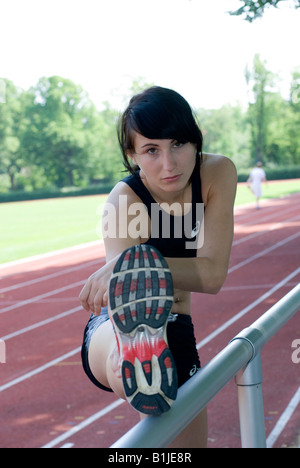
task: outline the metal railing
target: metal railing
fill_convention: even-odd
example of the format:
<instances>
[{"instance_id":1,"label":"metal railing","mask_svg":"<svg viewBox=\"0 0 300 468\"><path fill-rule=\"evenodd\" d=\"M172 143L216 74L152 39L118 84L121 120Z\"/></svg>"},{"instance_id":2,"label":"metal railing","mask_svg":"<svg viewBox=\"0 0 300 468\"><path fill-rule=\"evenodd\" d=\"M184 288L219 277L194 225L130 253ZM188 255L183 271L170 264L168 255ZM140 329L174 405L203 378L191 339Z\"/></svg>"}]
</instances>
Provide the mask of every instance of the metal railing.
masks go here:
<instances>
[{"instance_id":1,"label":"metal railing","mask_svg":"<svg viewBox=\"0 0 300 468\"><path fill-rule=\"evenodd\" d=\"M266 442L262 390L261 349L300 308L300 283L272 307L249 327L241 331L228 345L191 379L179 389L177 399L173 404L171 410L158 417L151 416L144 419L111 446L111 448L162 448L167 446L207 405L222 388L234 377L238 388L241 441L243 448L266 448Z\"/></svg>"}]
</instances>

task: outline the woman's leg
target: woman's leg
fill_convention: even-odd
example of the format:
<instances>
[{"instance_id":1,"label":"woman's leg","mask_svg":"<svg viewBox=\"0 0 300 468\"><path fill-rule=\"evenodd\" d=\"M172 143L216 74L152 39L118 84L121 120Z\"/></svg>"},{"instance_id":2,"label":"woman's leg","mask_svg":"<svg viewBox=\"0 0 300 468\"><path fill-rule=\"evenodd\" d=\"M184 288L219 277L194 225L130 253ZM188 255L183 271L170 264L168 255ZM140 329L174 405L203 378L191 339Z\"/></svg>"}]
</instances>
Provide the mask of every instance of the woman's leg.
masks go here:
<instances>
[{"instance_id":1,"label":"woman's leg","mask_svg":"<svg viewBox=\"0 0 300 468\"><path fill-rule=\"evenodd\" d=\"M90 368L95 378L104 386L110 388L121 398L125 399L124 389L121 376L120 363L120 358L114 331L110 320L107 320L94 332L90 342L88 356ZM205 409L180 433L168 447L171 448L205 448L207 444L207 414ZM146 415L140 414L142 420Z\"/></svg>"},{"instance_id":2,"label":"woman's leg","mask_svg":"<svg viewBox=\"0 0 300 468\"><path fill-rule=\"evenodd\" d=\"M196 416L192 422L169 444L167 448L207 448L207 437L208 429L207 416L207 412L206 408L197 416ZM140 418L141 420L148 416L140 414Z\"/></svg>"},{"instance_id":3,"label":"woman's leg","mask_svg":"<svg viewBox=\"0 0 300 468\"><path fill-rule=\"evenodd\" d=\"M118 352L116 339L112 324L110 320L107 320L94 332L90 342L88 355L89 365L93 375L103 386L110 388L121 398L125 399L125 397L120 368L120 357Z\"/></svg>"},{"instance_id":4,"label":"woman's leg","mask_svg":"<svg viewBox=\"0 0 300 468\"><path fill-rule=\"evenodd\" d=\"M207 411L208 410L204 409L173 441L167 448L207 448L207 434L208 430L207 425Z\"/></svg>"}]
</instances>

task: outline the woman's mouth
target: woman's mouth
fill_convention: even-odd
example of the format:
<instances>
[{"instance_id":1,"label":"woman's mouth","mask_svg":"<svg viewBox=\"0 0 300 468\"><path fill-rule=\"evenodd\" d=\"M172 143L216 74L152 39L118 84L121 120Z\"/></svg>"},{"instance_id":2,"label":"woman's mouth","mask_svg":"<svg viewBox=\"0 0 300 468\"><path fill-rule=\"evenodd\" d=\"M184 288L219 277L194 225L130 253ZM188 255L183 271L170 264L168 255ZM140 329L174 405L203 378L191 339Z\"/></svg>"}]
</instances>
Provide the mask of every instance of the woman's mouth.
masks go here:
<instances>
[{"instance_id":1,"label":"woman's mouth","mask_svg":"<svg viewBox=\"0 0 300 468\"><path fill-rule=\"evenodd\" d=\"M163 178L164 181L167 182L174 182L178 181L181 176L181 174L173 176Z\"/></svg>"}]
</instances>

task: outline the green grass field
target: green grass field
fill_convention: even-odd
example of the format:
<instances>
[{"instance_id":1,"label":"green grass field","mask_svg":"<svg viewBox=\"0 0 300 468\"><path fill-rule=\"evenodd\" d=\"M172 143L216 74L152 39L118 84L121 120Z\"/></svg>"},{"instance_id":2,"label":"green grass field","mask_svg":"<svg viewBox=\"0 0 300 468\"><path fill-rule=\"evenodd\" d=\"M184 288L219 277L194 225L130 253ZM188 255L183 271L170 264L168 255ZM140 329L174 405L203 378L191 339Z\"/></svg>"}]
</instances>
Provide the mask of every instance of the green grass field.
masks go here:
<instances>
[{"instance_id":1,"label":"green grass field","mask_svg":"<svg viewBox=\"0 0 300 468\"><path fill-rule=\"evenodd\" d=\"M271 181L266 183L262 185L263 195L263 199L280 197L288 195L295 193L300 192L300 179L295 179L297 180ZM249 188L244 184L238 184L236 200L236 206L250 203L254 203L255 199Z\"/></svg>"},{"instance_id":2,"label":"green grass field","mask_svg":"<svg viewBox=\"0 0 300 468\"><path fill-rule=\"evenodd\" d=\"M1 221L0 240L0 264L6 262L71 246L99 239L96 228L101 219L100 213L102 213L104 203L107 195L65 198L9 203L0 204L0 217Z\"/></svg>"},{"instance_id":3,"label":"green grass field","mask_svg":"<svg viewBox=\"0 0 300 468\"><path fill-rule=\"evenodd\" d=\"M22 258L55 250L99 239L97 228L101 220L101 215L106 195L62 198L24 202L4 203L0 205L1 228L0 233L0 264ZM280 197L300 191L300 179L291 181L285 181L269 182L263 189L263 198L269 198ZM237 192L236 205L240 205L248 203L254 203L254 198L249 189L243 184L239 184Z\"/></svg>"}]
</instances>

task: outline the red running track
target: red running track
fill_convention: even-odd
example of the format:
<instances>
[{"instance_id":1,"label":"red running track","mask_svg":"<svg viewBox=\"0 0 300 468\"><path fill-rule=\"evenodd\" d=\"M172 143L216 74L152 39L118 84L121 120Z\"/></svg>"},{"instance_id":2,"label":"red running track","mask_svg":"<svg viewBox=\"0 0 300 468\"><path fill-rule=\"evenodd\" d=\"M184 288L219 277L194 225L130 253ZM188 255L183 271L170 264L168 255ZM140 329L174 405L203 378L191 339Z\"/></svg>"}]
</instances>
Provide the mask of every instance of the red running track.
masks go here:
<instances>
[{"instance_id":1,"label":"red running track","mask_svg":"<svg viewBox=\"0 0 300 468\"><path fill-rule=\"evenodd\" d=\"M77 448L108 447L140 420L137 413L111 393L103 392L92 385L81 369L80 350L83 330L89 315L79 307L78 294L87 277L104 264L104 249L101 241L0 266L0 344L6 346L6 363L0 364L0 409L1 413L0 448L72 447ZM261 210L255 210L253 206L238 207L235 212L235 235L228 278L221 292L215 296L192 294L192 313L202 366L220 352L236 334L259 317L298 283L300 278L300 193L285 198L263 201ZM264 383L263 387L266 431L269 447L298 447L300 442L300 365L292 361L293 341L300 338L300 317L298 312L264 348L262 354ZM208 405L209 423L209 448L240 448L239 425L236 388L233 380Z\"/></svg>"}]
</instances>

